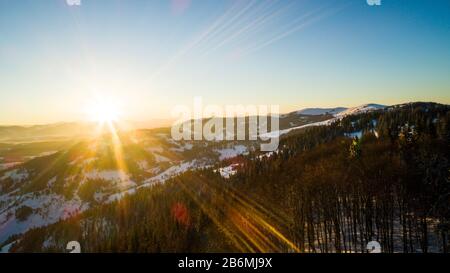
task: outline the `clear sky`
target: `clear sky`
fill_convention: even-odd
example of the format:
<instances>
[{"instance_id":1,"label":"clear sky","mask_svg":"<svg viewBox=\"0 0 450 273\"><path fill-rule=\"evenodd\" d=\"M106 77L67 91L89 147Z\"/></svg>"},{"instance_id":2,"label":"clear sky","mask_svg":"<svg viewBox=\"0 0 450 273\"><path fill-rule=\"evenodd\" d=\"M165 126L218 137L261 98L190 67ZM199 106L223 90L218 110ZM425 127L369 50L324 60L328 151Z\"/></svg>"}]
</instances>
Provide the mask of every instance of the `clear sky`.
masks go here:
<instances>
[{"instance_id":1,"label":"clear sky","mask_svg":"<svg viewBox=\"0 0 450 273\"><path fill-rule=\"evenodd\" d=\"M171 109L177 104L192 105L194 96L202 96L205 103L222 104L279 104L283 112L309 107L354 106L366 103L392 104L413 101L433 101L450 104L450 0L382 0L382 6L370 6L363 0L132 0L81 0L81 5L68 5L66 0L0 0L0 124L24 124L82 120L85 106L95 97L106 98L116 101L124 118L135 120L169 118Z\"/></svg>"}]
</instances>

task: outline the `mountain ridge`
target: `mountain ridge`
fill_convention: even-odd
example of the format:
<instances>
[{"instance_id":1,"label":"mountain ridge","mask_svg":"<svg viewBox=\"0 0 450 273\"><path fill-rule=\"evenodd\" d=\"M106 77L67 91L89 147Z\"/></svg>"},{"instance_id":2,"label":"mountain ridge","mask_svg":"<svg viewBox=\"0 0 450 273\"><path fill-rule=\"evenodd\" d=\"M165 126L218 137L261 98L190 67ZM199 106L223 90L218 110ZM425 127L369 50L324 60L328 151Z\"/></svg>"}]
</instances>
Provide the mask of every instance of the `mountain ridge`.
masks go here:
<instances>
[{"instance_id":1,"label":"mountain ridge","mask_svg":"<svg viewBox=\"0 0 450 273\"><path fill-rule=\"evenodd\" d=\"M186 171L213 166L242 155L258 153L257 143L221 142L208 142L196 141L176 142L171 139L169 130L143 130L124 137L119 134L123 151L123 157L130 173L124 175L116 170L117 166L111 160L110 155L114 153L114 143L107 139L85 140L78 143L64 143L64 145L48 145L41 149L30 146L24 146L26 150L31 148L37 151L35 155L26 157L25 162L17 162L0 171L0 230L7 232L0 238L0 242L10 235L24 232L30 228L49 224L98 204L119 199L128 194L134 194L136 190L163 182ZM286 129L286 138L292 130L302 132L300 129L330 125L347 117L379 110L394 109L406 109L410 104L387 107L375 104L366 104L346 110L337 116L325 115L319 121L309 120L306 124ZM0 165L6 153L12 153L16 148L25 149L20 145L2 145L0 149ZM31 213L25 221L19 221L20 213L15 215L23 206L31 208ZM432 104L423 104L423 107L432 107ZM121 188L124 184L128 188ZM58 206L50 206L54 203Z\"/></svg>"}]
</instances>

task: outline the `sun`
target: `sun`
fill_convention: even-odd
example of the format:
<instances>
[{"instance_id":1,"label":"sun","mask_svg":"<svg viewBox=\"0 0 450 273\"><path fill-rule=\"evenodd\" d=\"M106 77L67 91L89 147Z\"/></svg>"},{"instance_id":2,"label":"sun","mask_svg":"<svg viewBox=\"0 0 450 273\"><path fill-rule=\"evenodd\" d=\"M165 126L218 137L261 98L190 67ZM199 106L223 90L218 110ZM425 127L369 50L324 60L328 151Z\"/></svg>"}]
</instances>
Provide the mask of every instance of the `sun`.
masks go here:
<instances>
[{"instance_id":1,"label":"sun","mask_svg":"<svg viewBox=\"0 0 450 273\"><path fill-rule=\"evenodd\" d=\"M93 121L103 124L104 123L112 123L119 120L119 109L116 103L109 99L104 98L102 99L97 99L90 102L87 110L88 118Z\"/></svg>"}]
</instances>

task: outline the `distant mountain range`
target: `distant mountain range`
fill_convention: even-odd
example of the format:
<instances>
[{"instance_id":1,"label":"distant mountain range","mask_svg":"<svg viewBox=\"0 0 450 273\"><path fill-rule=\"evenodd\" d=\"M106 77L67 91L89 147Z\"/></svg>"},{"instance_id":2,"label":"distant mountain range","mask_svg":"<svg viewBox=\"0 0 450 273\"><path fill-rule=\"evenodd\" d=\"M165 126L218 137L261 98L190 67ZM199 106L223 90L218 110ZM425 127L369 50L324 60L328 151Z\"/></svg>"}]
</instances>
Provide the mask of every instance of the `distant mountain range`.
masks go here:
<instances>
[{"instance_id":1,"label":"distant mountain range","mask_svg":"<svg viewBox=\"0 0 450 273\"><path fill-rule=\"evenodd\" d=\"M335 108L307 108L296 112L297 114L304 115L325 115L329 114L331 115L335 115L344 111L348 109L349 108L341 107L337 107Z\"/></svg>"},{"instance_id":2,"label":"distant mountain range","mask_svg":"<svg viewBox=\"0 0 450 273\"><path fill-rule=\"evenodd\" d=\"M0 142L13 142L17 143L22 142L43 141L54 140L63 140L69 138L75 138L91 136L98 131L98 124L95 122L59 122L61 123L45 124L41 125L21 126L16 125L8 126L0 126ZM141 121L130 121L120 122L120 128L125 131L141 129L149 129L167 127L171 125L172 120L164 119L151 119L153 120Z\"/></svg>"},{"instance_id":3,"label":"distant mountain range","mask_svg":"<svg viewBox=\"0 0 450 273\"><path fill-rule=\"evenodd\" d=\"M56 140L64 140L68 138L81 138L89 136L98 131L98 124L93 122L59 122L61 123L25 126L0 126L0 142L11 143ZM280 129L287 129L308 124L314 122L318 122L327 120L334 116L344 116L348 114L353 114L363 112L369 110L382 109L387 106L376 104L368 104L357 107L351 108L340 107L332 108L308 108L286 114L280 116ZM170 127L173 121L166 119L153 119L155 120L141 121L137 122L133 121L122 122L119 127L122 130L148 129Z\"/></svg>"},{"instance_id":4,"label":"distant mountain range","mask_svg":"<svg viewBox=\"0 0 450 273\"><path fill-rule=\"evenodd\" d=\"M383 109L387 107L386 105L376 104L366 104L355 107L349 108L344 107L328 108L307 108L294 112L300 115L325 115L344 116L350 114L352 114L375 110Z\"/></svg>"},{"instance_id":5,"label":"distant mountain range","mask_svg":"<svg viewBox=\"0 0 450 273\"><path fill-rule=\"evenodd\" d=\"M132 194L140 188L160 183L188 170L211 167L241 155L258 154L259 142L241 141L174 141L170 136L170 128L119 132L123 162L127 167L126 172L119 169L113 157L117 152L114 142L109 137L83 138L95 129L96 124L66 123L32 126L28 127L12 126L0 126L0 243L11 235L24 232L31 228L47 225L97 205L119 199L126 194ZM374 104L367 104L347 109L343 107L321 109L312 107L280 116L280 131L268 133L273 137L284 136L308 127L325 126L341 120L346 117L376 111L408 107L408 104L389 106ZM28 140L32 143L13 143ZM12 142L1 144L6 140ZM66 137L61 141L59 137Z\"/></svg>"}]
</instances>

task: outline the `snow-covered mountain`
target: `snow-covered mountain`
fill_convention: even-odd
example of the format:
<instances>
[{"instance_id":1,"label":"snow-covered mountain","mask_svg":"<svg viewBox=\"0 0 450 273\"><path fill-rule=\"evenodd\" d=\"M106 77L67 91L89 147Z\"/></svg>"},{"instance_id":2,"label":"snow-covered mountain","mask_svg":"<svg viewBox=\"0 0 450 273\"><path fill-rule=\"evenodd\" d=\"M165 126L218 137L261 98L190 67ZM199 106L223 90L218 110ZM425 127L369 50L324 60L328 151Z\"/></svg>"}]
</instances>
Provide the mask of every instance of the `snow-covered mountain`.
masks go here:
<instances>
[{"instance_id":1,"label":"snow-covered mountain","mask_svg":"<svg viewBox=\"0 0 450 273\"><path fill-rule=\"evenodd\" d=\"M379 110L381 110L387 108L387 106L386 105L374 104L365 104L360 106L349 108L336 114L337 117L344 117L349 115L353 115L363 113Z\"/></svg>"},{"instance_id":2,"label":"snow-covered mountain","mask_svg":"<svg viewBox=\"0 0 450 273\"><path fill-rule=\"evenodd\" d=\"M297 114L304 115L334 115L338 114L347 110L349 108L341 107L338 107L334 108L308 108L297 111Z\"/></svg>"},{"instance_id":3,"label":"snow-covered mountain","mask_svg":"<svg viewBox=\"0 0 450 273\"><path fill-rule=\"evenodd\" d=\"M377 104L366 104L355 107L347 108L346 107L326 108L307 108L296 112L297 114L302 115L308 115L312 116L317 115L325 115L344 116L354 114L362 113L370 111L383 109L387 107L388 106Z\"/></svg>"},{"instance_id":4,"label":"snow-covered mountain","mask_svg":"<svg viewBox=\"0 0 450 273\"><path fill-rule=\"evenodd\" d=\"M71 145L61 146L61 149L50 153L43 153L41 149L45 149L46 144L39 150L36 143L32 147L38 152L33 156L17 156L22 148L24 144L0 144L0 163L6 158L12 159L12 153L19 162L14 165L6 166L4 170L0 170L0 243L12 235L24 232L33 227L44 226L74 215L94 206L116 200L127 194L133 194L137 189L154 185L184 172L213 165L223 160L247 153L253 149L252 143L244 145L235 143L173 141L168 131L149 131L120 135L120 146L108 137L97 139L86 139ZM50 149L57 149L51 145Z\"/></svg>"},{"instance_id":5,"label":"snow-covered mountain","mask_svg":"<svg viewBox=\"0 0 450 273\"><path fill-rule=\"evenodd\" d=\"M336 114L332 115L326 111L327 109L322 109L323 111L319 111L320 108L314 108L317 110L316 113L320 113L319 115L323 115L322 113L326 113L329 118L324 120L308 123L303 125L290 127L288 128L270 132L263 134L264 137L276 138L289 133L293 131L310 127L317 126L323 126L328 125L350 115L355 115L369 112L378 110L382 110L388 107L383 105L377 104L365 104L363 105L351 108L332 108L328 109L335 110ZM347 109L342 111L336 110L337 109ZM295 113L302 112L300 111Z\"/></svg>"},{"instance_id":6,"label":"snow-covered mountain","mask_svg":"<svg viewBox=\"0 0 450 273\"><path fill-rule=\"evenodd\" d=\"M117 150L117 145L108 137L98 139L92 138L63 141L39 142L15 144L0 143L0 243L12 235L24 232L31 228L47 225L81 212L91 207L119 199L126 194L133 194L137 189L163 182L170 178L189 170L208 167L243 154L258 150L258 143L186 141L176 142L170 136L170 130L167 128L155 130L140 130L134 133L128 132L120 137L120 151ZM384 109L385 105L367 104L352 108L306 109L283 115L280 120L280 131L267 133L272 137L278 137L293 131L307 127L327 125L346 116ZM233 174L235 169L222 169L219 173ZM120 166L114 159L121 158Z\"/></svg>"}]
</instances>

